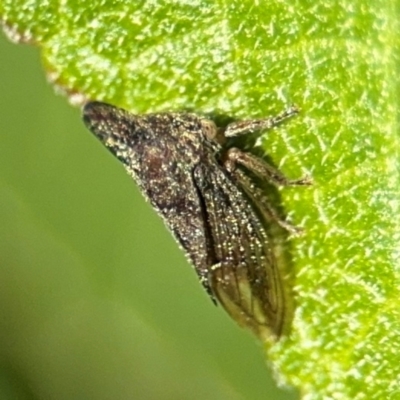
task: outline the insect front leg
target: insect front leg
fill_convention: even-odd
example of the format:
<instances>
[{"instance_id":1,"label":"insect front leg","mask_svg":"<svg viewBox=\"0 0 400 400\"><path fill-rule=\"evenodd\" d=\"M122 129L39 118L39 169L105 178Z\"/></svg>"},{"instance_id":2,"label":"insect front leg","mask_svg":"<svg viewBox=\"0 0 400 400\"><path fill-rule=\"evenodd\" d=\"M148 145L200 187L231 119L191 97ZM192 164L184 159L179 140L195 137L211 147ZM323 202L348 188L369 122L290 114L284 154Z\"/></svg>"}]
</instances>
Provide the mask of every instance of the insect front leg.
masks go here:
<instances>
[{"instance_id":1,"label":"insect front leg","mask_svg":"<svg viewBox=\"0 0 400 400\"><path fill-rule=\"evenodd\" d=\"M270 129L277 126L285 120L299 113L299 109L293 104L291 107L274 117L253 120L233 122L227 126L223 133L225 137L237 137L256 132L261 130Z\"/></svg>"}]
</instances>

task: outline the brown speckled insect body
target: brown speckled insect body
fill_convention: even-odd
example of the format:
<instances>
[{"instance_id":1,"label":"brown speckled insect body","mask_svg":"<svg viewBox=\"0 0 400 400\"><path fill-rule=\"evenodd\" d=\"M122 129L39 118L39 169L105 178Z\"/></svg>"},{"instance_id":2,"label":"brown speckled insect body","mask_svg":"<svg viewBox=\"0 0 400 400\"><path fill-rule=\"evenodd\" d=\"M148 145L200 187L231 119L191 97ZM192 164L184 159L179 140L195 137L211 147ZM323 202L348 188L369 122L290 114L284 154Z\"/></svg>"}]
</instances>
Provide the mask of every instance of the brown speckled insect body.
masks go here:
<instances>
[{"instance_id":1,"label":"brown speckled insect body","mask_svg":"<svg viewBox=\"0 0 400 400\"><path fill-rule=\"evenodd\" d=\"M219 128L210 120L191 113L164 113L139 116L105 103L91 102L84 107L83 118L86 125L111 151L124 165L155 209L159 212L194 266L201 282L215 303L216 299L238 323L251 329L259 336L272 335L279 337L286 331L291 318L292 308L292 295L284 278L285 272L279 261L280 246L275 245L267 226L275 223L291 231L296 231L294 227L282 220L269 202L267 195L253 182L256 176L276 185L300 185L310 183L306 178L291 182L274 168L255 156L235 148L226 148L226 138L238 136L273 127L298 111L293 107L274 118L230 123L226 128Z\"/></svg>"}]
</instances>

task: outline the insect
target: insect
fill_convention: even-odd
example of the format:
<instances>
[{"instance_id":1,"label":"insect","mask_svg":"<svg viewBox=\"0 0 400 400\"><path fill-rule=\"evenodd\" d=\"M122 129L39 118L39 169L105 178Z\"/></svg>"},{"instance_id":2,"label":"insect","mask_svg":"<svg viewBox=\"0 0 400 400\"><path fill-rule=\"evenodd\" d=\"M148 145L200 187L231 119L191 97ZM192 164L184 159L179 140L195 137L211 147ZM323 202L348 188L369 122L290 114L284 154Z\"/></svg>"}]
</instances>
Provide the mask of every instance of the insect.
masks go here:
<instances>
[{"instance_id":1,"label":"insect","mask_svg":"<svg viewBox=\"0 0 400 400\"><path fill-rule=\"evenodd\" d=\"M224 128L219 128L209 119L190 113L166 113L135 115L123 109L102 102L89 102L83 107L83 122L123 164L128 172L134 179L147 199L162 217L193 265L202 285L215 303L220 303L231 316L241 325L251 329L259 337L279 337L286 332L291 321L293 308L292 294L285 279L285 271L280 259L282 248L275 239L271 226L280 226L290 232L296 232L297 228L282 219L270 201L269 196L256 183L258 178L277 186L310 185L309 177L291 181L278 170L254 155L229 145L230 139L274 127L299 111L293 106L273 118L235 122L229 124Z\"/></svg>"}]
</instances>

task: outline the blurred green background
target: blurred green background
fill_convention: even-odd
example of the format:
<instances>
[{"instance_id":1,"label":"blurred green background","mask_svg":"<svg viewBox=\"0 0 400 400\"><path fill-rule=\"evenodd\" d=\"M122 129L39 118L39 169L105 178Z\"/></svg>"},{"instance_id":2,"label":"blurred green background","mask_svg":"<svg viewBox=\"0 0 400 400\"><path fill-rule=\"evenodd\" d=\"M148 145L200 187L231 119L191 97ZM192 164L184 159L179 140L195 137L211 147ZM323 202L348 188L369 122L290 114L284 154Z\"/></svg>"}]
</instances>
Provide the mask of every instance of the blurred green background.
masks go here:
<instances>
[{"instance_id":1,"label":"blurred green background","mask_svg":"<svg viewBox=\"0 0 400 400\"><path fill-rule=\"evenodd\" d=\"M79 110L70 106L64 97L55 95L53 88L46 81L37 49L29 46L16 46L0 36L0 128L0 374L0 399L297 399L294 391L278 390L263 357L263 350L251 335L237 327L220 308L214 307L201 287L187 261L159 218L142 197L122 167L82 125Z\"/></svg>"}]
</instances>

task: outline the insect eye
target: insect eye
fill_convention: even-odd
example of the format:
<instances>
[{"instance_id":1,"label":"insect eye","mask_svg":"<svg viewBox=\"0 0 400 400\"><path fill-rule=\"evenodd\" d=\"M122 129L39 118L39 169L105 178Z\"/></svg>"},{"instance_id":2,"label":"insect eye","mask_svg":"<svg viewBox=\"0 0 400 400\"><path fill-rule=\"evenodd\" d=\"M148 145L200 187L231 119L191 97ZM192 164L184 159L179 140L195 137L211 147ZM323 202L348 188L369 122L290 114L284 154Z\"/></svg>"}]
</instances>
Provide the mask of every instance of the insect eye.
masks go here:
<instances>
[{"instance_id":1,"label":"insect eye","mask_svg":"<svg viewBox=\"0 0 400 400\"><path fill-rule=\"evenodd\" d=\"M202 128L202 130L206 137L211 140L215 140L218 132L217 128L214 122L209 120L202 120L201 122Z\"/></svg>"}]
</instances>

